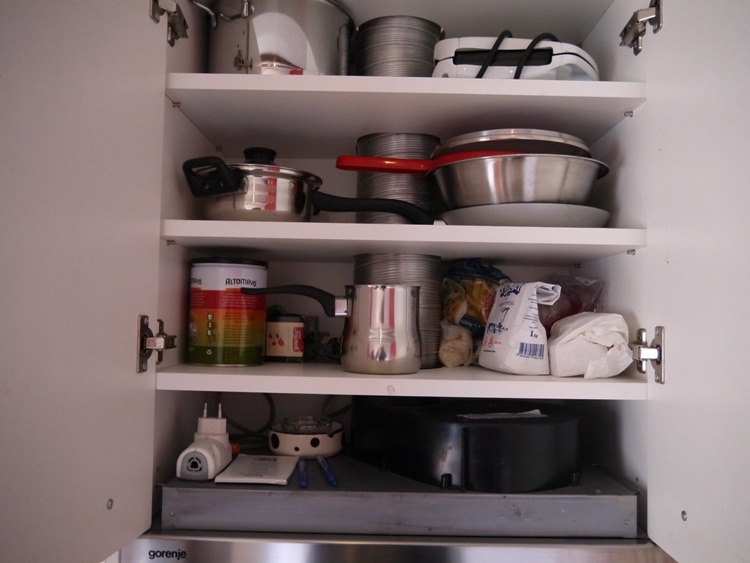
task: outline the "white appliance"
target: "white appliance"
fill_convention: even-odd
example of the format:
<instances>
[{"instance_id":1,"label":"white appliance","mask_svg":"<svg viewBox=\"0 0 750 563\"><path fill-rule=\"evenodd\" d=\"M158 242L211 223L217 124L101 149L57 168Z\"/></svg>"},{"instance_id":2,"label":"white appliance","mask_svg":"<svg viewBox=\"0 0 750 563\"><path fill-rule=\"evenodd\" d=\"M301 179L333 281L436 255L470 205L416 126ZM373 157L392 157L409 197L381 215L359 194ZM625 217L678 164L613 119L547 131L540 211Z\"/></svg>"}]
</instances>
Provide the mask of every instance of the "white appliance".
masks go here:
<instances>
[{"instance_id":1,"label":"white appliance","mask_svg":"<svg viewBox=\"0 0 750 563\"><path fill-rule=\"evenodd\" d=\"M463 78L476 78L489 56L491 59L483 78L513 79L518 65L533 40L509 37L504 38L493 56L493 46L497 39L493 37L461 37L444 39L436 44L434 52L436 64L432 77ZM529 60L523 65L519 79L569 80L599 80L598 66L594 60L586 51L572 44L548 40L542 40L532 47Z\"/></svg>"}]
</instances>

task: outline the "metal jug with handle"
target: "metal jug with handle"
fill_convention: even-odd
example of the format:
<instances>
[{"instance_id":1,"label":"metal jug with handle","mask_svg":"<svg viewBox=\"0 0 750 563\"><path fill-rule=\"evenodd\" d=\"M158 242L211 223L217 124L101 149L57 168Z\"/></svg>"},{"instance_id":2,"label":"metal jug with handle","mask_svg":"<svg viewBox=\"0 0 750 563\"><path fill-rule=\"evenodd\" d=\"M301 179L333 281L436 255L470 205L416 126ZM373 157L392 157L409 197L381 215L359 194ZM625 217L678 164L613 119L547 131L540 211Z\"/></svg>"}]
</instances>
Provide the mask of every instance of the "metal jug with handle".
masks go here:
<instances>
[{"instance_id":1,"label":"metal jug with handle","mask_svg":"<svg viewBox=\"0 0 750 563\"><path fill-rule=\"evenodd\" d=\"M345 316L345 323L341 345L341 363L344 370L353 373L393 375L416 373L421 367L421 344L419 328L419 286L407 285L391 285L363 284L346 286L345 297L337 297L321 289L306 285L293 285L259 288L242 288L242 292L249 295L270 294L293 294L306 296L318 300L328 317Z\"/></svg>"}]
</instances>

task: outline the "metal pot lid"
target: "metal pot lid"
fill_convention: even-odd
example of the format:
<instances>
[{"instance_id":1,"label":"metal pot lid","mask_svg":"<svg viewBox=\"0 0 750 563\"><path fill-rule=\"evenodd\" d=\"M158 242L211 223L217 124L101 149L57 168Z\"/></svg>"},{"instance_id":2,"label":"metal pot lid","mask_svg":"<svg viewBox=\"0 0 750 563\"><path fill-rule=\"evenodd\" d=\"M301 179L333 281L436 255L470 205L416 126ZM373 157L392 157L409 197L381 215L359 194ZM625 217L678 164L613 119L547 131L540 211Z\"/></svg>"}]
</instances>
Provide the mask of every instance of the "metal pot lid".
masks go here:
<instances>
[{"instance_id":1,"label":"metal pot lid","mask_svg":"<svg viewBox=\"0 0 750 563\"><path fill-rule=\"evenodd\" d=\"M286 417L281 423L277 424L272 427L273 431L289 434L309 435L314 434L322 434L331 435L342 430L342 425L327 417L307 416Z\"/></svg>"},{"instance_id":2,"label":"metal pot lid","mask_svg":"<svg viewBox=\"0 0 750 563\"><path fill-rule=\"evenodd\" d=\"M580 139L571 135L559 132L535 129L510 128L506 129L487 130L469 133L450 138L442 143L433 154L433 158L460 152L477 151L510 151L524 153L540 153L591 157L589 147Z\"/></svg>"},{"instance_id":3,"label":"metal pot lid","mask_svg":"<svg viewBox=\"0 0 750 563\"><path fill-rule=\"evenodd\" d=\"M252 147L244 150L245 162L236 164L230 164L229 167L240 171L246 175L250 175L260 177L269 177L280 178L290 180L297 180L315 187L320 187L323 179L311 173L291 168L280 166L275 163L276 150L263 147Z\"/></svg>"}]
</instances>

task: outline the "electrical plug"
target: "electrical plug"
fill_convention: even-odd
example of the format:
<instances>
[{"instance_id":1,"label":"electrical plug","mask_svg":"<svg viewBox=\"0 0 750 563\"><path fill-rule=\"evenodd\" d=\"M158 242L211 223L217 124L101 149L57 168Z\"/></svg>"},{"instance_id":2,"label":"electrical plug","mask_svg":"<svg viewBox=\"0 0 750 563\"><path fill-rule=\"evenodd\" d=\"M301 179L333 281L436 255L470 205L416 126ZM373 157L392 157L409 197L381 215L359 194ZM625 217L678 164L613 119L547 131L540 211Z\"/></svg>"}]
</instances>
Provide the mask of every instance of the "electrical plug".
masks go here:
<instances>
[{"instance_id":1,"label":"electrical plug","mask_svg":"<svg viewBox=\"0 0 750 563\"><path fill-rule=\"evenodd\" d=\"M177 477L183 479L199 481L206 481L215 478L230 462L232 458L232 450L226 427L226 419L222 417L221 405L218 406L218 417L208 417L207 404L204 404L203 416L198 419L197 430L194 434L194 440L180 455L176 463Z\"/></svg>"}]
</instances>

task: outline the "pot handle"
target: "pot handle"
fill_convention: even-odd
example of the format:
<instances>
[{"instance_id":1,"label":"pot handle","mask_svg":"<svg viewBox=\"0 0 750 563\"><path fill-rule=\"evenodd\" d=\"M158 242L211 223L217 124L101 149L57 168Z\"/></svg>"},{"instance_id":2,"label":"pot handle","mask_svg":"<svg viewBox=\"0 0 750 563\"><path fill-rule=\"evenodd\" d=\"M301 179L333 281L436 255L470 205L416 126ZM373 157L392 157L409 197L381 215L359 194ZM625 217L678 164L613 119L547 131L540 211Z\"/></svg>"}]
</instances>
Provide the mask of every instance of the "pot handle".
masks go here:
<instances>
[{"instance_id":1,"label":"pot handle","mask_svg":"<svg viewBox=\"0 0 750 563\"><path fill-rule=\"evenodd\" d=\"M336 167L343 170L367 172L409 173L414 174L426 174L439 167L457 162L474 158L515 155L520 153L516 151L492 150L472 150L445 154L431 159L417 159L353 155L344 155L337 158Z\"/></svg>"},{"instance_id":2,"label":"pot handle","mask_svg":"<svg viewBox=\"0 0 750 563\"><path fill-rule=\"evenodd\" d=\"M289 294L301 295L315 299L321 304L325 313L328 317L347 316L346 306L337 308L337 301L345 301L345 299L339 300L332 294L313 286L298 284L260 288L241 288L242 293L248 295Z\"/></svg>"},{"instance_id":3,"label":"pot handle","mask_svg":"<svg viewBox=\"0 0 750 563\"><path fill-rule=\"evenodd\" d=\"M235 192L241 190L245 175L228 167L221 158L213 156L204 156L184 161L182 168L188 182L189 187L194 196L203 197L221 195Z\"/></svg>"},{"instance_id":4,"label":"pot handle","mask_svg":"<svg viewBox=\"0 0 750 563\"><path fill-rule=\"evenodd\" d=\"M352 155L345 155L337 157L336 167L343 170L366 172L388 172L392 173L425 174L433 168L432 161L423 159L414 159L383 157Z\"/></svg>"},{"instance_id":5,"label":"pot handle","mask_svg":"<svg viewBox=\"0 0 750 563\"><path fill-rule=\"evenodd\" d=\"M308 196L316 214L320 210L335 212L354 212L361 211L394 213L404 217L415 224L434 224L434 218L420 207L400 200L383 198L346 198L323 193L316 189L309 191Z\"/></svg>"}]
</instances>

